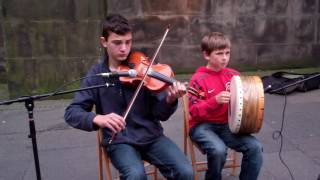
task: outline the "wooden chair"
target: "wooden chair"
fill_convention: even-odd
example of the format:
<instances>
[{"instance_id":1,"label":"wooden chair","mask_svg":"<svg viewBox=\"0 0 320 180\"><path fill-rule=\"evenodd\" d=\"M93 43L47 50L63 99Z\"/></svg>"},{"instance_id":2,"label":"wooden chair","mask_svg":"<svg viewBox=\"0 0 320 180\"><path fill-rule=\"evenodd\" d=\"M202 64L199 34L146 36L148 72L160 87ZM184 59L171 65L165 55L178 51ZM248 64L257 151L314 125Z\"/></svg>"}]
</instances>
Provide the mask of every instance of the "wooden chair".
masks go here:
<instances>
[{"instance_id":1,"label":"wooden chair","mask_svg":"<svg viewBox=\"0 0 320 180\"><path fill-rule=\"evenodd\" d=\"M102 144L102 140L103 136L102 134L102 130L101 129L97 131L97 135L98 153L98 167L99 175L98 173L99 180L103 180L104 179L104 175L103 168L105 164L105 174L107 178L107 180L111 180L113 179L111 171L111 162L107 154L105 149ZM144 160L144 164L146 171L146 173L147 175L152 177L152 179L157 180L158 178L158 172L156 167L152 165L145 161ZM114 179L121 179L118 177Z\"/></svg>"},{"instance_id":2,"label":"wooden chair","mask_svg":"<svg viewBox=\"0 0 320 180\"><path fill-rule=\"evenodd\" d=\"M197 161L195 147L203 154L205 154L201 149L197 147L197 145L193 142L192 141L189 136L189 126L188 122L190 118L189 110L188 105L188 98L185 94L182 98L183 105L184 125L184 151L186 155L190 154L191 161L193 169L195 176L195 180L198 180L199 178L200 173L207 170L207 161ZM240 165L237 161L237 155L236 151L230 149L228 155L224 168L232 168L232 173L230 173L234 176L236 176L236 168L241 166ZM189 152L188 154L188 150L189 148Z\"/></svg>"}]
</instances>

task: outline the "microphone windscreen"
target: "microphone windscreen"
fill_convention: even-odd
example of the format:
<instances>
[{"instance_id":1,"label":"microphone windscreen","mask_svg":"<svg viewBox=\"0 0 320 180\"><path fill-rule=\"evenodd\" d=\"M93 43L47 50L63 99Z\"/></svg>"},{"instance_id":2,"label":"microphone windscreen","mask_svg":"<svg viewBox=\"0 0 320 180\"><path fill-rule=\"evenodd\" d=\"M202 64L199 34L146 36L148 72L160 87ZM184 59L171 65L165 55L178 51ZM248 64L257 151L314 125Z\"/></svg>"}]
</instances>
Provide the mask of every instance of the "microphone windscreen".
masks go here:
<instances>
[{"instance_id":1,"label":"microphone windscreen","mask_svg":"<svg viewBox=\"0 0 320 180\"><path fill-rule=\"evenodd\" d=\"M136 77L137 75L137 74L136 70L132 69L131 69L128 71L129 77Z\"/></svg>"}]
</instances>

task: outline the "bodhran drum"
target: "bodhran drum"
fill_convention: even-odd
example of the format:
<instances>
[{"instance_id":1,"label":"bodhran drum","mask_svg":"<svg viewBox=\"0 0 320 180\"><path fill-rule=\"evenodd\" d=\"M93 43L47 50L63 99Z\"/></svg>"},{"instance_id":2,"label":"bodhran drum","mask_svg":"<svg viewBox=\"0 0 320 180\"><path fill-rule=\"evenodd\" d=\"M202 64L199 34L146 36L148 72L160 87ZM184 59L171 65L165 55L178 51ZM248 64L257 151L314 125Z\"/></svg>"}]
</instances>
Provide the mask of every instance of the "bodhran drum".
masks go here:
<instances>
[{"instance_id":1,"label":"bodhran drum","mask_svg":"<svg viewBox=\"0 0 320 180\"><path fill-rule=\"evenodd\" d=\"M261 128L263 120L264 112L264 94L263 85L260 77L256 76L233 76L230 83L230 92L231 96L229 104L228 121L229 127L232 133L239 134L254 133L258 133Z\"/></svg>"}]
</instances>

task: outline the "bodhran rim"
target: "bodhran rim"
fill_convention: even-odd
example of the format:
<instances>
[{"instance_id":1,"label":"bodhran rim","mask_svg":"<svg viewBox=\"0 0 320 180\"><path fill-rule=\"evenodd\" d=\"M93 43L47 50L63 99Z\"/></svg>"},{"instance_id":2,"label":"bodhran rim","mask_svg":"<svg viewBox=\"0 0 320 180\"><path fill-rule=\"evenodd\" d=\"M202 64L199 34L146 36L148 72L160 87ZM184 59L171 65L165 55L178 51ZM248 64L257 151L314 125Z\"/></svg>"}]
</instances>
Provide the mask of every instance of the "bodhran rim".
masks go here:
<instances>
[{"instance_id":1,"label":"bodhran rim","mask_svg":"<svg viewBox=\"0 0 320 180\"><path fill-rule=\"evenodd\" d=\"M240 129L241 125L242 118L243 104L243 87L240 76L233 76L230 82L230 95L231 95L229 104L228 113L228 120L229 128L232 133L238 133Z\"/></svg>"}]
</instances>

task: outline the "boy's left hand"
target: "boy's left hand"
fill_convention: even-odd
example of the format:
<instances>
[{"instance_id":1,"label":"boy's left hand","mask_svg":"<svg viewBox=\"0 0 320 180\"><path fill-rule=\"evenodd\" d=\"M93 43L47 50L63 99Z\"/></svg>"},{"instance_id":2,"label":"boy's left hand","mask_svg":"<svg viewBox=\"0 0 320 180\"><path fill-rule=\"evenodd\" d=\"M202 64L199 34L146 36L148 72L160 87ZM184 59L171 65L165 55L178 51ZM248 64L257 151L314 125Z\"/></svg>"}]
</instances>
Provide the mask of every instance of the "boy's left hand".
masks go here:
<instances>
[{"instance_id":1,"label":"boy's left hand","mask_svg":"<svg viewBox=\"0 0 320 180\"><path fill-rule=\"evenodd\" d=\"M187 89L185 85L182 83L177 81L172 84L172 85L167 88L167 91L168 95L166 99L167 103L170 104L174 102L175 102L175 100L179 98L180 97L181 97L186 93L186 89Z\"/></svg>"}]
</instances>

